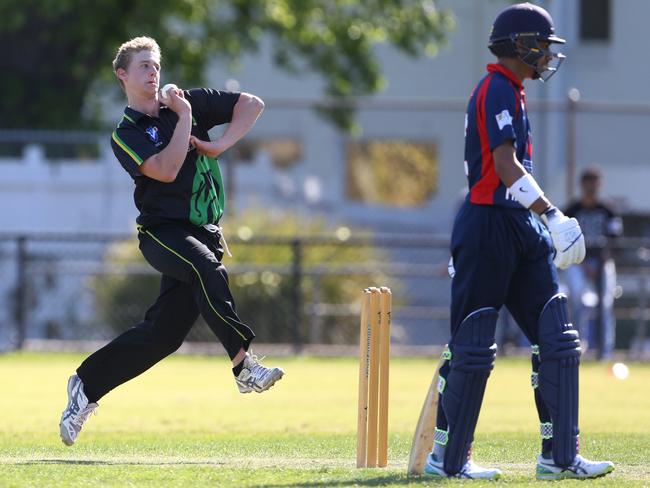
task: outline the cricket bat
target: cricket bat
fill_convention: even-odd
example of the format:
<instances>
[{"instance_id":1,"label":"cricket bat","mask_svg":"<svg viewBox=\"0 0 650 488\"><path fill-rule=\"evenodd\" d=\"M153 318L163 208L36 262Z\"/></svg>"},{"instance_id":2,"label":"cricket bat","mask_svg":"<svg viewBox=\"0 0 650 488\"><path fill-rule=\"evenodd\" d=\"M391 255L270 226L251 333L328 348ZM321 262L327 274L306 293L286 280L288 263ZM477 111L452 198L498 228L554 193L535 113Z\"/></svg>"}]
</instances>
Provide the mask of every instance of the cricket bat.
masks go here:
<instances>
[{"instance_id":1,"label":"cricket bat","mask_svg":"<svg viewBox=\"0 0 650 488\"><path fill-rule=\"evenodd\" d=\"M427 456L431 451L433 447L434 435L436 425L439 395L438 391L439 371L445 360L441 359L436 369L422 408L416 428L409 457L408 470L408 475L419 475L423 474Z\"/></svg>"}]
</instances>

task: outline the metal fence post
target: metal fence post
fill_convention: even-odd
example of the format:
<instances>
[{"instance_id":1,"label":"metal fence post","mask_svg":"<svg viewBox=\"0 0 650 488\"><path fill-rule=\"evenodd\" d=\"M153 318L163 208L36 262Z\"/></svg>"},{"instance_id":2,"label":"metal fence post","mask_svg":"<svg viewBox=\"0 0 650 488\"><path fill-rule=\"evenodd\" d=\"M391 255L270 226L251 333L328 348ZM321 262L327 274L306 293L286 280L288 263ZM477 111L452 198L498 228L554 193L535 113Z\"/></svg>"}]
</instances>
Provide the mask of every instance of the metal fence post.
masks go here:
<instances>
[{"instance_id":1,"label":"metal fence post","mask_svg":"<svg viewBox=\"0 0 650 488\"><path fill-rule=\"evenodd\" d=\"M576 118L577 104L580 99L580 91L576 88L571 88L568 92L567 97L566 120L566 201L569 202L574 198L574 184L576 173L576 149L577 145L576 140Z\"/></svg>"},{"instance_id":2,"label":"metal fence post","mask_svg":"<svg viewBox=\"0 0 650 488\"><path fill-rule=\"evenodd\" d=\"M28 293L27 284L27 274L26 270L27 264L27 238L24 236L19 236L16 241L17 247L17 273L15 297L15 309L14 313L17 330L16 349L22 349L26 338L27 306Z\"/></svg>"},{"instance_id":3,"label":"metal fence post","mask_svg":"<svg viewBox=\"0 0 650 488\"><path fill-rule=\"evenodd\" d=\"M299 239L294 239L291 244L292 250L292 293L291 297L292 309L292 334L294 350L298 354L302 348L301 328L302 318L303 298L302 293L302 276L303 272L302 265L302 241Z\"/></svg>"},{"instance_id":4,"label":"metal fence post","mask_svg":"<svg viewBox=\"0 0 650 488\"><path fill-rule=\"evenodd\" d=\"M596 284L598 299L598 303L596 309L596 315L595 319L596 325L595 329L596 333L597 355L597 359L599 360L603 359L606 341L605 320L605 307L604 302L606 290L604 284L605 275L604 271L605 261L605 247L599 249L599 255L596 274Z\"/></svg>"},{"instance_id":5,"label":"metal fence post","mask_svg":"<svg viewBox=\"0 0 650 488\"><path fill-rule=\"evenodd\" d=\"M648 293L647 287L648 269L645 265L641 269L641 273L639 277L638 314L635 335L630 346L630 355L634 358L634 349L637 349L638 355L637 359L642 359L644 352L646 333L646 312Z\"/></svg>"},{"instance_id":6,"label":"metal fence post","mask_svg":"<svg viewBox=\"0 0 650 488\"><path fill-rule=\"evenodd\" d=\"M309 323L309 344L318 344L322 343L323 337L323 322L320 308L322 300L322 278L320 274L312 274L311 298Z\"/></svg>"}]
</instances>

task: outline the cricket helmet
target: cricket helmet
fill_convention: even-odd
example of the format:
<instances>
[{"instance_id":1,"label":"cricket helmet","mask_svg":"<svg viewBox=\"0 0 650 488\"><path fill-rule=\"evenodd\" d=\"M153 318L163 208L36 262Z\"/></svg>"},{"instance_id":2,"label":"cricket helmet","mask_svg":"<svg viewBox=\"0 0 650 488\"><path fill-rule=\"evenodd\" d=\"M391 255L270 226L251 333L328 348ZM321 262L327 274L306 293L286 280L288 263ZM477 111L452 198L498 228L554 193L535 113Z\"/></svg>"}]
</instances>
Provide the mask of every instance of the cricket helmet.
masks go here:
<instances>
[{"instance_id":1,"label":"cricket helmet","mask_svg":"<svg viewBox=\"0 0 650 488\"><path fill-rule=\"evenodd\" d=\"M555 27L551 16L544 8L528 3L521 3L505 8L497 17L493 24L488 43L489 50L498 57L517 57L533 69L535 73L534 77L546 81L556 72L565 57L562 53L558 53L540 47L539 42L546 42L550 44L564 44L566 41L555 34ZM542 57L549 61L540 66Z\"/></svg>"}]
</instances>

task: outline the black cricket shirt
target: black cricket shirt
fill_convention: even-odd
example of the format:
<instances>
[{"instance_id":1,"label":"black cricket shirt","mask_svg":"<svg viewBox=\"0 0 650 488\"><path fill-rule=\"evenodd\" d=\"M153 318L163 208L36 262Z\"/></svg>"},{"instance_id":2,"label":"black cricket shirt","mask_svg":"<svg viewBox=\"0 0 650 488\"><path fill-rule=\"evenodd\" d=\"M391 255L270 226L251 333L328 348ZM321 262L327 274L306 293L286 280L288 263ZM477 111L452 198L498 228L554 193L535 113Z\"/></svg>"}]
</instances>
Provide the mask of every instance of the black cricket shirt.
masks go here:
<instances>
[{"instance_id":1,"label":"black cricket shirt","mask_svg":"<svg viewBox=\"0 0 650 488\"><path fill-rule=\"evenodd\" d=\"M121 164L134 180L135 185L134 198L135 204L140 213L136 223L144 227L150 227L169 222L191 223L198 226L217 223L224 212L225 196L219 164L217 159L198 154L196 150L188 146L187 155L175 181L167 183L150 178L141 173L139 168L148 158L163 150L171 139L179 116L162 104L157 118L126 107L122 119L112 135L111 144L114 153ZM209 140L208 132L212 127L231 122L234 106L240 97L239 93L202 88L183 91L192 108L192 123L191 134L202 140Z\"/></svg>"}]
</instances>

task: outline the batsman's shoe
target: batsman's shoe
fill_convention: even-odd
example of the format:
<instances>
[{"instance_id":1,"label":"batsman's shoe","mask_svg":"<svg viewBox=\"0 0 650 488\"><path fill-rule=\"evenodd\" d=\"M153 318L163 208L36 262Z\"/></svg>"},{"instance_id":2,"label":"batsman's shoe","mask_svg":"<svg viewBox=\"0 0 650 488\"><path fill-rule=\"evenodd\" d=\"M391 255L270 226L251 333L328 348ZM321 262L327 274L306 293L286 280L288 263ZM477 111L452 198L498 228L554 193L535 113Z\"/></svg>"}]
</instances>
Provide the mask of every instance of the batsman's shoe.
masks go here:
<instances>
[{"instance_id":1,"label":"batsman's shoe","mask_svg":"<svg viewBox=\"0 0 650 488\"><path fill-rule=\"evenodd\" d=\"M555 465L553 459L547 459L540 455L537 460L536 477L539 480L583 479L595 478L607 475L614 470L614 466L612 462L608 461L597 462L588 460L578 454L574 461L570 466L563 468Z\"/></svg>"},{"instance_id":2,"label":"batsman's shoe","mask_svg":"<svg viewBox=\"0 0 650 488\"><path fill-rule=\"evenodd\" d=\"M249 393L253 391L260 393L269 389L279 380L283 377L284 371L279 367L268 368L262 365L257 357L249 352L247 352L243 362L243 367L240 373L235 379L239 389L240 393Z\"/></svg>"},{"instance_id":3,"label":"batsman's shoe","mask_svg":"<svg viewBox=\"0 0 650 488\"><path fill-rule=\"evenodd\" d=\"M472 479L495 480L499 479L503 473L499 469L493 468L485 468L478 465L471 460L466 463L456 475L448 475L444 470L444 465L443 461L437 461L431 452L427 458L427 462L425 466L424 473L430 476L440 478L453 478Z\"/></svg>"},{"instance_id":4,"label":"batsman's shoe","mask_svg":"<svg viewBox=\"0 0 650 488\"><path fill-rule=\"evenodd\" d=\"M76 374L71 376L68 381L67 391L68 395L68 403L62 414L60 422L60 436L64 444L68 446L73 445L85 422L98 406L98 404L89 402L83 390L83 384L80 378Z\"/></svg>"}]
</instances>

